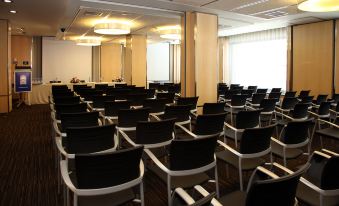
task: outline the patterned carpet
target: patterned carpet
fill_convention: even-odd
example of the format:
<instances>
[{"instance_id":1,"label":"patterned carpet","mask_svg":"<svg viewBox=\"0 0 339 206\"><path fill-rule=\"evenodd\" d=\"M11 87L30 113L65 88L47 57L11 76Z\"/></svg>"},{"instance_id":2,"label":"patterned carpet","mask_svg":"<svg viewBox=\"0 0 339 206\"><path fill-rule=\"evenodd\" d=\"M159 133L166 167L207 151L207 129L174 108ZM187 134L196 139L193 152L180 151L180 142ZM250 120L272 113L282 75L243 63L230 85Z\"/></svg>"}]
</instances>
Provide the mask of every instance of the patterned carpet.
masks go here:
<instances>
[{"instance_id":1,"label":"patterned carpet","mask_svg":"<svg viewBox=\"0 0 339 206\"><path fill-rule=\"evenodd\" d=\"M48 105L36 105L28 107L26 105L16 109L8 115L0 115L0 122L0 206L52 206L63 205L62 195L58 194L57 185L57 171L55 167L53 144L51 136L51 126L50 113ZM146 171L145 182L145 193L146 205L155 206L166 205L167 201L166 190L166 186L152 173ZM238 182L237 171L233 169L230 170L230 178L226 179L224 163L219 163L219 170L221 194L223 195L235 190L238 188ZM333 150L338 151L337 143L325 141L325 144L331 146ZM295 166L305 161L304 157L299 160L291 162L291 167ZM315 139L314 144L316 148L319 141ZM206 188L213 188L211 185ZM246 174L247 178L250 174Z\"/></svg>"}]
</instances>

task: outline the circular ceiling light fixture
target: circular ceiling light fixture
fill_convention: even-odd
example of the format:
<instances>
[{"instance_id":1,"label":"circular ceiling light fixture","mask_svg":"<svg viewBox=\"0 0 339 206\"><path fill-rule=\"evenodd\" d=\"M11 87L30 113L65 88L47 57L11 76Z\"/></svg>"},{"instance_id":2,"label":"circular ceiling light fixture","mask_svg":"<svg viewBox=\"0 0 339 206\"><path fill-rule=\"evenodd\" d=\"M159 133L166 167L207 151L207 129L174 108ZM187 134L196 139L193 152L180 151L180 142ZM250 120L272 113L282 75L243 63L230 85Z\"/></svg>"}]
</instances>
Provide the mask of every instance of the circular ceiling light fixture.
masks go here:
<instances>
[{"instance_id":1,"label":"circular ceiling light fixture","mask_svg":"<svg viewBox=\"0 0 339 206\"><path fill-rule=\"evenodd\" d=\"M126 23L118 22L110 22L106 23L100 23L95 25L94 30L95 33L107 35L120 35L129 34L130 32L130 25Z\"/></svg>"},{"instance_id":2,"label":"circular ceiling light fixture","mask_svg":"<svg viewBox=\"0 0 339 206\"><path fill-rule=\"evenodd\" d=\"M3 0L4 3L12 3L12 0Z\"/></svg>"},{"instance_id":3,"label":"circular ceiling light fixture","mask_svg":"<svg viewBox=\"0 0 339 206\"><path fill-rule=\"evenodd\" d=\"M176 26L167 26L157 27L156 29L159 34L160 32L160 37L165 39L176 40L180 40L181 38L181 27L178 25L174 25Z\"/></svg>"},{"instance_id":4,"label":"circular ceiling light fixture","mask_svg":"<svg viewBox=\"0 0 339 206\"><path fill-rule=\"evenodd\" d=\"M76 40L76 45L83 46L100 46L101 44L101 40L98 38L82 37L84 38L80 38Z\"/></svg>"},{"instance_id":5,"label":"circular ceiling light fixture","mask_svg":"<svg viewBox=\"0 0 339 206\"><path fill-rule=\"evenodd\" d=\"M18 13L14 10L10 10L10 13L14 14Z\"/></svg>"},{"instance_id":6,"label":"circular ceiling light fixture","mask_svg":"<svg viewBox=\"0 0 339 206\"><path fill-rule=\"evenodd\" d=\"M337 0L308 0L304 1L298 5L298 9L303 11L316 12L324 12L339 11L339 1Z\"/></svg>"}]
</instances>

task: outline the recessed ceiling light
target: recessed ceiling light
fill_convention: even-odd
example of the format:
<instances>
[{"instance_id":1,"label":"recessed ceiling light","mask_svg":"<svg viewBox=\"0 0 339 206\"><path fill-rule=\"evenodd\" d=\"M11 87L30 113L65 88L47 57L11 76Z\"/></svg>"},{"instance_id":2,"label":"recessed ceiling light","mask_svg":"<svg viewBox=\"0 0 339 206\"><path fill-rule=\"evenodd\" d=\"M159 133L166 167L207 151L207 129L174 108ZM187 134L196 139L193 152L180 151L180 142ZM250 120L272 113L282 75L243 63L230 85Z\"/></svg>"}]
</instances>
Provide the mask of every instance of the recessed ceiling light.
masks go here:
<instances>
[{"instance_id":1,"label":"recessed ceiling light","mask_svg":"<svg viewBox=\"0 0 339 206\"><path fill-rule=\"evenodd\" d=\"M12 3L12 0L3 0L3 2L8 3Z\"/></svg>"},{"instance_id":2,"label":"recessed ceiling light","mask_svg":"<svg viewBox=\"0 0 339 206\"><path fill-rule=\"evenodd\" d=\"M14 10L11 10L10 13L14 13L12 14L18 13Z\"/></svg>"},{"instance_id":3,"label":"recessed ceiling light","mask_svg":"<svg viewBox=\"0 0 339 206\"><path fill-rule=\"evenodd\" d=\"M130 32L130 25L125 24L118 22L112 22L108 23L100 23L94 26L94 32L99 34L114 35L118 35L129 34Z\"/></svg>"},{"instance_id":4,"label":"recessed ceiling light","mask_svg":"<svg viewBox=\"0 0 339 206\"><path fill-rule=\"evenodd\" d=\"M83 37L76 40L76 45L85 46L100 46L101 44L101 40L99 38L95 38L94 36L94 38L88 37Z\"/></svg>"},{"instance_id":5,"label":"recessed ceiling light","mask_svg":"<svg viewBox=\"0 0 339 206\"><path fill-rule=\"evenodd\" d=\"M337 0L307 0L305 1L304 1L298 5L298 9L303 10L301 11L318 12L324 12L339 11L339 1Z\"/></svg>"}]
</instances>

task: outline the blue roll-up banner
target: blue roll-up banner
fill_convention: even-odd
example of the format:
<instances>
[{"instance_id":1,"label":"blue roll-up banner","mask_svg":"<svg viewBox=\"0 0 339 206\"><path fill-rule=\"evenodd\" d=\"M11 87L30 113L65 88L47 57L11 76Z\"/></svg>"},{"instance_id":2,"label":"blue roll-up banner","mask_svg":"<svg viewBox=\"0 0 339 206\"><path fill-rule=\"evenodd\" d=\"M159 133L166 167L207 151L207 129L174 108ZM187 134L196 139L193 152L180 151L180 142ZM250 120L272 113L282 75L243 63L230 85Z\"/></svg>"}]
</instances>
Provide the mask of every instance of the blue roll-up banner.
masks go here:
<instances>
[{"instance_id":1,"label":"blue roll-up banner","mask_svg":"<svg viewBox=\"0 0 339 206\"><path fill-rule=\"evenodd\" d=\"M15 70L14 74L15 90L16 93L31 92L32 90L32 72L29 70Z\"/></svg>"}]
</instances>

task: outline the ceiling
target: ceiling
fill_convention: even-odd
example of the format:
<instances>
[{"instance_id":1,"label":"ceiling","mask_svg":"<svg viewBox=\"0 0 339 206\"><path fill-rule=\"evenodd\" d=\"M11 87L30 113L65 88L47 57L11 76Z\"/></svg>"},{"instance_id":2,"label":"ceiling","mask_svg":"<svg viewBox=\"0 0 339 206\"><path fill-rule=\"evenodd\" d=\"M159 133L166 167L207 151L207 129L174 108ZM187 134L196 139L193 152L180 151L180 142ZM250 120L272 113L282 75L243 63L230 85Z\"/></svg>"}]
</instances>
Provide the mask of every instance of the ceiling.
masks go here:
<instances>
[{"instance_id":1,"label":"ceiling","mask_svg":"<svg viewBox=\"0 0 339 206\"><path fill-rule=\"evenodd\" d=\"M339 18L339 12L319 13L302 12L297 9L297 5L301 0L136 0L28 0L13 0L13 3L7 4L2 1L0 3L0 19L9 19L12 25L13 34L39 35L46 36L63 36L64 34L60 32L60 28L67 28L66 36L70 37L75 34L81 35L85 33L90 35L93 25L89 24L82 15L88 10L93 10L97 12L102 12L113 16L123 12L130 14L132 18L136 18L139 25L132 29L133 32L144 32L155 25L173 21L178 21L178 17L185 11L195 11L219 15L219 35L224 36L242 33L282 27L292 25ZM17 10L16 14L9 13L9 10Z\"/></svg>"}]
</instances>

